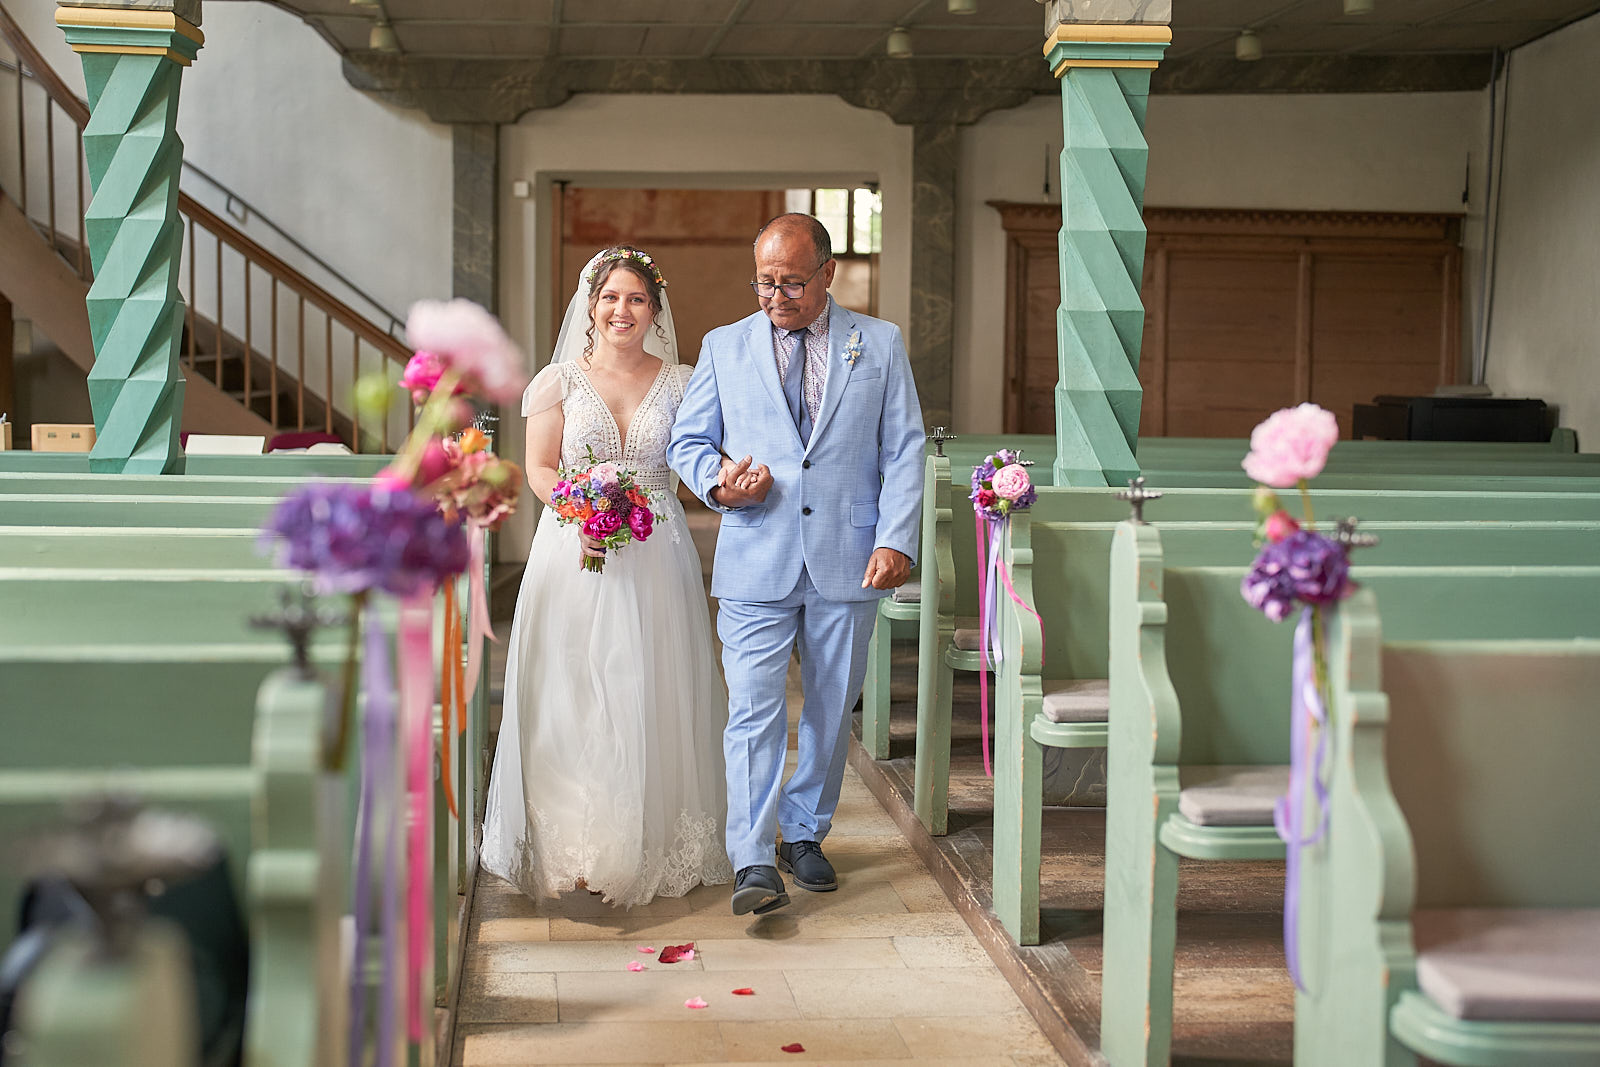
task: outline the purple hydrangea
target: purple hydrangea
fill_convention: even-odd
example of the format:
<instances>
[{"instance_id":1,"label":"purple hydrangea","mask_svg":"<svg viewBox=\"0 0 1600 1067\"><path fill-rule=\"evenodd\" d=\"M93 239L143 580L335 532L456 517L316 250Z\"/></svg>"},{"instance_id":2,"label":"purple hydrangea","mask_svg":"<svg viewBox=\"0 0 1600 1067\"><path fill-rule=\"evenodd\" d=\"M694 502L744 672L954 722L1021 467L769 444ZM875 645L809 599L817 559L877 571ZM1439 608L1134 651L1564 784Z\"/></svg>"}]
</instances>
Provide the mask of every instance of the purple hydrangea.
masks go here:
<instances>
[{"instance_id":1,"label":"purple hydrangea","mask_svg":"<svg viewBox=\"0 0 1600 1067\"><path fill-rule=\"evenodd\" d=\"M1276 623L1289 615L1297 601L1307 604L1333 603L1349 595L1354 588L1349 575L1349 564L1345 545L1309 530L1301 530L1279 542L1267 544L1260 552L1241 583L1241 593L1246 601Z\"/></svg>"},{"instance_id":2,"label":"purple hydrangea","mask_svg":"<svg viewBox=\"0 0 1600 1067\"><path fill-rule=\"evenodd\" d=\"M325 594L380 591L403 597L422 592L467 569L470 554L463 526L442 516L434 502L409 491L388 489L376 484L337 484L313 483L288 495L278 505L263 529L262 544L273 548L278 564L310 573L318 591Z\"/></svg>"}]
</instances>

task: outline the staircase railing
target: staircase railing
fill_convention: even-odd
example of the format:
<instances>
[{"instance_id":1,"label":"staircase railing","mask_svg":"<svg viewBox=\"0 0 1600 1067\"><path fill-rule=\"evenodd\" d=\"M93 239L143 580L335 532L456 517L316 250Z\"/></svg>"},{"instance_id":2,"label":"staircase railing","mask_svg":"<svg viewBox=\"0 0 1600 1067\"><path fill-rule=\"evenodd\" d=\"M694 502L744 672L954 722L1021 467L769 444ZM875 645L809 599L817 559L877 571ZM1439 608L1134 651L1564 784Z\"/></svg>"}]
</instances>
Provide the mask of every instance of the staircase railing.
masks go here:
<instances>
[{"instance_id":1,"label":"staircase railing","mask_svg":"<svg viewBox=\"0 0 1600 1067\"><path fill-rule=\"evenodd\" d=\"M381 373L393 384L412 354L408 347L213 211L180 190L178 210L185 223L182 276L185 281L186 322L181 361L189 375L203 375L278 430L316 430L336 434L353 448L386 451L415 421L409 403L384 417L362 417L354 401L354 383L365 374ZM82 133L90 117L89 109L48 64L9 13L0 6L0 37L15 54L16 174L0 173L0 185L14 186L14 199L42 236L87 284L93 277L83 222L87 202ZM70 136L76 161L63 162L57 141ZM28 96L35 97L35 110L30 115Z\"/></svg>"}]
</instances>

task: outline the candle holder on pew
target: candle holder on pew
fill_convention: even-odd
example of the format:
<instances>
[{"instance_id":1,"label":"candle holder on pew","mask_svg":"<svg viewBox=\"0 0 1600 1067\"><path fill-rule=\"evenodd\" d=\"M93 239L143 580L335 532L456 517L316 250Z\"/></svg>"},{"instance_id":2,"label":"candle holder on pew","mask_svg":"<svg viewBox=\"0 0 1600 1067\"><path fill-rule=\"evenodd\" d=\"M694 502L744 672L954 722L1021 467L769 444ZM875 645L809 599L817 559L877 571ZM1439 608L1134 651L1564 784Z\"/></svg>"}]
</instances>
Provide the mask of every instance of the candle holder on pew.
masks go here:
<instances>
[{"instance_id":1,"label":"candle holder on pew","mask_svg":"<svg viewBox=\"0 0 1600 1067\"><path fill-rule=\"evenodd\" d=\"M932 432L928 436L934 443L936 456L941 458L945 457L944 446L946 442L958 439L957 435L950 433L946 427L941 425L933 428Z\"/></svg>"},{"instance_id":2,"label":"candle holder on pew","mask_svg":"<svg viewBox=\"0 0 1600 1067\"><path fill-rule=\"evenodd\" d=\"M1162 498L1164 494L1160 491L1147 489L1144 476L1140 475L1129 480L1128 489L1119 491L1115 494L1116 498L1130 504L1131 510L1130 522L1137 525L1145 525L1143 510L1145 504Z\"/></svg>"},{"instance_id":3,"label":"candle holder on pew","mask_svg":"<svg viewBox=\"0 0 1600 1067\"><path fill-rule=\"evenodd\" d=\"M312 680L318 675L310 660L310 639L318 628L348 627L349 641L339 689L330 693L329 705L324 715L321 736L324 769L334 771L341 770L348 741L349 718L344 709L351 707L354 695L356 650L359 628L351 624L356 616L319 609L311 582L303 581L292 587L287 586L280 591L280 606L276 611L250 616L249 623L255 629L280 629L290 644L293 668L301 679Z\"/></svg>"}]
</instances>

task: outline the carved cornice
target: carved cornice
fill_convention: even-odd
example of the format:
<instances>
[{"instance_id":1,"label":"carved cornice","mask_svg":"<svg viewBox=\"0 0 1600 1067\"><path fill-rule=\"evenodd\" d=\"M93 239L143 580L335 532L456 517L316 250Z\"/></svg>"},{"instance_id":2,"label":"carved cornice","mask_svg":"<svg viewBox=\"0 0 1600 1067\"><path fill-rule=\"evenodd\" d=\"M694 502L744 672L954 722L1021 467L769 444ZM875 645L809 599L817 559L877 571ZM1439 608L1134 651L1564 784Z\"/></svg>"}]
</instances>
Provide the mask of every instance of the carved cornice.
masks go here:
<instances>
[{"instance_id":1,"label":"carved cornice","mask_svg":"<svg viewBox=\"0 0 1600 1067\"><path fill-rule=\"evenodd\" d=\"M835 94L853 105L883 112L899 124L972 124L990 112L1019 106L1034 97L1061 91L1046 63L1034 55L994 60L919 58L774 61L762 60L443 59L358 51L344 56L344 73L350 84L398 106L420 109L440 123L514 123L528 111L556 107L578 93L661 94ZM1197 57L1164 60L1152 73L1151 94L1406 92L1478 90L1488 85L1493 57L1483 54L1366 56L1270 56L1253 63Z\"/></svg>"},{"instance_id":2,"label":"carved cornice","mask_svg":"<svg viewBox=\"0 0 1600 1067\"><path fill-rule=\"evenodd\" d=\"M440 123L473 122L513 123L527 111L558 106L576 93L719 94L833 94L856 106L886 113L898 124L972 124L992 111L1019 106L1037 95L1058 91L1047 67L1035 56L991 60L929 59L895 60L886 58L773 62L764 60L457 60L420 58L365 52L345 56L345 76L351 84L397 105L421 109Z\"/></svg>"}]
</instances>

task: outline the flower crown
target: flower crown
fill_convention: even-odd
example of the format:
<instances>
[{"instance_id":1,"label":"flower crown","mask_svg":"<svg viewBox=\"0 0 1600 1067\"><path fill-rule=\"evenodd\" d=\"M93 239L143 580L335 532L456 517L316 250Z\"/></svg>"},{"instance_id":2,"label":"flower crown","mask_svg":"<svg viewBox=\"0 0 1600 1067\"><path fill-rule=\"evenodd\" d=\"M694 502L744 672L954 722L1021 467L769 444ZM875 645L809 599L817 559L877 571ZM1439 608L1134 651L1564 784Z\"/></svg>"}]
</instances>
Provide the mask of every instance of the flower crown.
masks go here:
<instances>
[{"instance_id":1,"label":"flower crown","mask_svg":"<svg viewBox=\"0 0 1600 1067\"><path fill-rule=\"evenodd\" d=\"M586 287L592 287L599 269L604 263L631 260L643 266L657 285L664 288L668 284L651 256L644 252L629 248L615 248L601 251L591 259L585 269L583 279Z\"/></svg>"}]
</instances>

